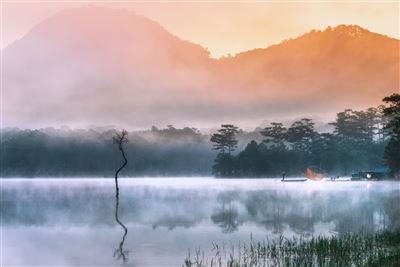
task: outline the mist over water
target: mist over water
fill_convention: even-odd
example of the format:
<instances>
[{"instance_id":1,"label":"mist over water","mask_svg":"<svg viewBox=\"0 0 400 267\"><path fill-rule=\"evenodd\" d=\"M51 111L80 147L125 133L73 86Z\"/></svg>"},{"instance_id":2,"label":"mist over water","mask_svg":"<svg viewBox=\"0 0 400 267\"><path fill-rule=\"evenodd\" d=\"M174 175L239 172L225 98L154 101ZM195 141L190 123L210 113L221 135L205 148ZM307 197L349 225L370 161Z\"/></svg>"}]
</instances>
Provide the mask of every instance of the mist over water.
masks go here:
<instances>
[{"instance_id":1,"label":"mist over water","mask_svg":"<svg viewBox=\"0 0 400 267\"><path fill-rule=\"evenodd\" d=\"M288 237L302 235L339 235L349 232L369 232L400 227L400 182L324 182L284 183L277 179L239 179L231 180L200 178L128 178L120 180L119 218L129 230L123 248L129 251L127 266L181 266L188 250L199 247L210 251L212 242L230 244L249 240L251 235L257 240L278 238L282 234ZM3 264L9 266L118 266L124 263L112 256L124 233L115 220L115 187L113 179L3 179L1 211L3 232Z\"/></svg>"}]
</instances>

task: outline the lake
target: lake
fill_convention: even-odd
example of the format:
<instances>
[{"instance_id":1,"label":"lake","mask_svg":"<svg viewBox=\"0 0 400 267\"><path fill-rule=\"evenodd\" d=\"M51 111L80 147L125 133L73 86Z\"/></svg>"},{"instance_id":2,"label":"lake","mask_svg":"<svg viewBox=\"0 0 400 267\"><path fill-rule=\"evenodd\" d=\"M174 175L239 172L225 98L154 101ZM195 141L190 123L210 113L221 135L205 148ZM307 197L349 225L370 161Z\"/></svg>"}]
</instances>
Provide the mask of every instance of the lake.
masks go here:
<instances>
[{"instance_id":1,"label":"lake","mask_svg":"<svg viewBox=\"0 0 400 267\"><path fill-rule=\"evenodd\" d=\"M279 238L282 234L286 236L339 235L349 232L369 232L400 227L400 182L388 181L375 182L369 181L349 182L309 181L301 183L283 183L278 179L239 179L185 178L122 178L119 184L120 190L118 216L115 216L116 206L115 184L113 179L1 179L2 259L3 266L122 266L181 266L188 251L198 248L210 252L213 242L230 245L253 239L259 240ZM124 256L128 261L123 263Z\"/></svg>"}]
</instances>

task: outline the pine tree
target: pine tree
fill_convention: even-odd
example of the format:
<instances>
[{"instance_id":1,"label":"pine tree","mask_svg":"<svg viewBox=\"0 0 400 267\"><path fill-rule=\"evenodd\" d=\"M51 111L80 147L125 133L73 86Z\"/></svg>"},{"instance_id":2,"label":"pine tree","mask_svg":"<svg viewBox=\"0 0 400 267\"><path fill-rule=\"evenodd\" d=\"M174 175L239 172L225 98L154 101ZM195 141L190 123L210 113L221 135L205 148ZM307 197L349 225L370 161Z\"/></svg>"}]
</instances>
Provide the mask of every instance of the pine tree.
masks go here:
<instances>
[{"instance_id":1,"label":"pine tree","mask_svg":"<svg viewBox=\"0 0 400 267\"><path fill-rule=\"evenodd\" d=\"M390 105L383 109L384 116L388 118L388 122L385 128L386 128L390 137L390 140L385 149L384 159L386 163L389 167L392 173L396 177L400 177L400 94L391 94L393 95L384 98L383 101Z\"/></svg>"}]
</instances>

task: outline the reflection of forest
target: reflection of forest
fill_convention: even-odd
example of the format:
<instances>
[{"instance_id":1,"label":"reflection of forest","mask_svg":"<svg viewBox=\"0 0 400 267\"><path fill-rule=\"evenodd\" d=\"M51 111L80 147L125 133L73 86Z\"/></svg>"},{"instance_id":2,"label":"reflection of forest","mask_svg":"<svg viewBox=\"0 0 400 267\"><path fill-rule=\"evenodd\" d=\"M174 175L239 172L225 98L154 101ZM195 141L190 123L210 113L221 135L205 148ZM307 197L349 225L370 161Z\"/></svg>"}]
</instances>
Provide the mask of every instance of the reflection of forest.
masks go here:
<instances>
[{"instance_id":1,"label":"reflection of forest","mask_svg":"<svg viewBox=\"0 0 400 267\"><path fill-rule=\"evenodd\" d=\"M275 233L283 233L290 231L301 234L313 233L322 229L339 233L366 231L373 231L386 228L400 228L400 190L370 190L350 191L340 190L307 192L303 191L264 190L248 191L237 189L233 191L161 189L150 189L146 187L130 187L125 190L130 193L122 196L124 204L124 223L131 224L148 225L154 228L165 227L171 230L181 227L187 228L194 227L201 223L211 223L221 228L221 232L228 233L235 232L246 225L253 224ZM3 187L2 211L3 224L26 225L54 225L58 224L79 225L114 225L115 221L112 215L114 211L112 190L93 184L89 186L65 187L57 186L35 187L29 186L8 188Z\"/></svg>"},{"instance_id":2,"label":"reflection of forest","mask_svg":"<svg viewBox=\"0 0 400 267\"><path fill-rule=\"evenodd\" d=\"M301 194L293 194L275 191L268 194L258 193L252 194L247 198L246 203L247 210L253 221L274 232L281 232L286 227L298 233L312 233L316 224L321 223L333 223L335 232L341 233L365 231L369 232L389 228L400 228L400 208L398 204L400 202L399 191L393 191L388 194L384 194L380 195L369 192L355 196L354 192L340 192L330 193L325 197L326 192L316 192L309 196Z\"/></svg>"},{"instance_id":3,"label":"reflection of forest","mask_svg":"<svg viewBox=\"0 0 400 267\"><path fill-rule=\"evenodd\" d=\"M231 233L237 230L240 224L238 220L239 213L236 207L233 202L235 198L235 193L222 193L217 196L218 207L211 216L211 220L222 229L222 232L227 233Z\"/></svg>"}]
</instances>

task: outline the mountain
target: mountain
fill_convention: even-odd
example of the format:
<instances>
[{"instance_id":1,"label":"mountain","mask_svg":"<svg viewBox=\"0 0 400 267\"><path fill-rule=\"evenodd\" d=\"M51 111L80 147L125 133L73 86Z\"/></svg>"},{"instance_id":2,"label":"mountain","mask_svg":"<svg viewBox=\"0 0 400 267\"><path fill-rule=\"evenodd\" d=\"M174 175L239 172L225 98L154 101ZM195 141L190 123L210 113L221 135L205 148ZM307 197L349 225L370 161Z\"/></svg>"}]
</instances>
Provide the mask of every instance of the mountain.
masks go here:
<instances>
[{"instance_id":1,"label":"mountain","mask_svg":"<svg viewBox=\"0 0 400 267\"><path fill-rule=\"evenodd\" d=\"M5 126L24 126L33 127L68 124L72 125L109 124L133 127L147 127L153 124L163 125L171 123L213 125L225 121L242 122L314 114L331 114L345 108L359 108L379 104L382 97L399 89L399 40L371 32L355 25L348 26L342 25L322 31L312 31L294 39L284 41L275 45L238 54L234 56L217 60L210 58L207 49L174 36L157 23L129 11L96 7L67 9L43 21L22 38L3 50L3 110Z\"/></svg>"},{"instance_id":2,"label":"mountain","mask_svg":"<svg viewBox=\"0 0 400 267\"><path fill-rule=\"evenodd\" d=\"M399 89L399 40L371 32L356 25L340 25L334 28L329 27L323 31L312 31L301 36L264 49L257 49L239 54L221 63L223 71L227 76L240 76L244 86L251 84L250 90L260 92L252 94L266 98L275 98L278 103L289 99L289 106L293 101L287 97L297 98L299 105L308 106L311 112L318 105L326 106L329 110L333 107L340 108L346 107L376 105L382 97Z\"/></svg>"}]
</instances>

